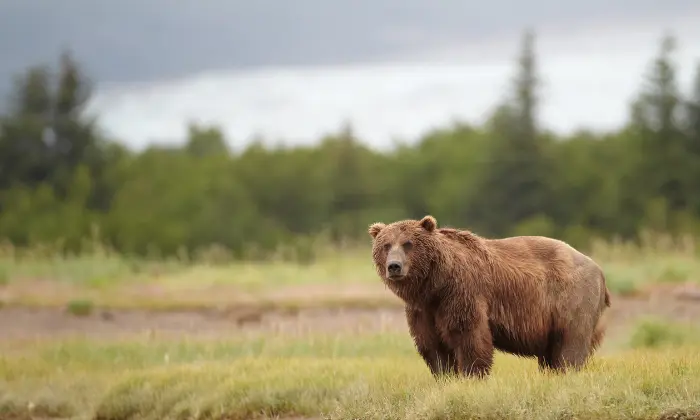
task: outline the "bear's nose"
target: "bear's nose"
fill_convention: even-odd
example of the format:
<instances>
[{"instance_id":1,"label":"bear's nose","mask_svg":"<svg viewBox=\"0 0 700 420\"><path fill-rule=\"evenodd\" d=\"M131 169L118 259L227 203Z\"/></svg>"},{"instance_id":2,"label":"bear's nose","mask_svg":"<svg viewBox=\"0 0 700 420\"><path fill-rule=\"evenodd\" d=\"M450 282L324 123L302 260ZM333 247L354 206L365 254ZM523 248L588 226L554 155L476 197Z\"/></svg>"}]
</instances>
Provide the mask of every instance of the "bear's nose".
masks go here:
<instances>
[{"instance_id":1,"label":"bear's nose","mask_svg":"<svg viewBox=\"0 0 700 420\"><path fill-rule=\"evenodd\" d=\"M402 266L400 262L396 261L392 261L388 263L387 269L389 274L392 275L396 275L401 273Z\"/></svg>"}]
</instances>

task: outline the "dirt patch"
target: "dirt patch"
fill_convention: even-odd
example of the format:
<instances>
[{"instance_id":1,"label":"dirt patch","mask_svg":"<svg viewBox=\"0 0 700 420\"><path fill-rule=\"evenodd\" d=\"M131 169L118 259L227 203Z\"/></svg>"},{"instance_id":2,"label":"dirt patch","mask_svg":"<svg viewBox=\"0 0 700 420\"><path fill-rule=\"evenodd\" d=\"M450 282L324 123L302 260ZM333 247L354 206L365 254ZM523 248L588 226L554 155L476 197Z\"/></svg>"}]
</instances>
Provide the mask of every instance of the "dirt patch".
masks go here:
<instances>
[{"instance_id":1,"label":"dirt patch","mask_svg":"<svg viewBox=\"0 0 700 420\"><path fill-rule=\"evenodd\" d=\"M335 333L342 332L383 332L407 330L403 310L399 307L356 308L348 307L324 307L312 309L239 311L199 310L177 311L115 310L106 311L98 309L86 316L77 316L58 308L34 308L10 306L0 309L0 340L17 339L47 338L57 336L76 336L115 337L146 333L170 336L209 336L216 337L233 336L248 332L301 334L311 332ZM637 297L613 296L613 304L608 316L608 328L612 335L617 330L628 326L641 317L656 316L680 322L696 323L700 322L700 300L684 299L661 288L659 292Z\"/></svg>"},{"instance_id":2,"label":"dirt patch","mask_svg":"<svg viewBox=\"0 0 700 420\"><path fill-rule=\"evenodd\" d=\"M153 312L132 310L124 311L96 312L87 316L75 316L59 309L47 308L8 307L0 310L0 340L9 339L31 339L61 336L88 336L102 338L127 336L147 333L162 336L183 336L218 337L233 336L249 332L301 334L312 332L372 332L399 331L406 329L403 311L391 308L383 309L317 309L301 310L295 313L271 311L244 320L216 312L193 311Z\"/></svg>"},{"instance_id":3,"label":"dirt patch","mask_svg":"<svg viewBox=\"0 0 700 420\"><path fill-rule=\"evenodd\" d=\"M380 282L376 283L362 284L341 284L337 285L329 284L320 284L300 286L290 286L278 288L270 291L264 294L267 299L274 300L286 300L305 301L322 300L337 297L341 297L345 299L392 300L400 300L389 291L387 287Z\"/></svg>"}]
</instances>

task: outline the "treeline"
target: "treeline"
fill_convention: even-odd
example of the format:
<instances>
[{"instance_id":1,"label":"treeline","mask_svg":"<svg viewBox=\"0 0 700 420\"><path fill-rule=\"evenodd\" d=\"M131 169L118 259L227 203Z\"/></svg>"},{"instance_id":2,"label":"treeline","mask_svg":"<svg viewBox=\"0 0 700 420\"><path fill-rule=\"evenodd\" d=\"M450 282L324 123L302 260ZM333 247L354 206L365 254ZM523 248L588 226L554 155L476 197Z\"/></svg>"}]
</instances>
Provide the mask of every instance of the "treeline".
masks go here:
<instances>
[{"instance_id":1,"label":"treeline","mask_svg":"<svg viewBox=\"0 0 700 420\"><path fill-rule=\"evenodd\" d=\"M316 146L265 148L258 142L235 154L218 128L190 125L188 139L182 147L153 146L138 153L101 134L98 122L87 118L82 111L90 96L91 84L71 55L63 53L56 69L39 65L18 76L0 125L0 236L18 247L58 243L66 251L81 252L87 239L99 231L100 240L121 252L140 255L190 253L216 243L239 257L261 256L283 244L306 244L320 235L335 242L367 239L366 228L371 222L434 214L441 224L466 227L486 236L537 234L559 237L584 248L591 238L637 238L642 231L651 229L673 234L700 234L700 68L693 92L680 92L673 63L674 38L664 37L631 109L629 121L617 131L600 134L582 131L565 138L538 127L538 78L533 33L526 33L523 39L511 92L484 126L461 124L430 132L413 146L403 145L382 154L367 147L346 127L320 140Z\"/></svg>"}]
</instances>

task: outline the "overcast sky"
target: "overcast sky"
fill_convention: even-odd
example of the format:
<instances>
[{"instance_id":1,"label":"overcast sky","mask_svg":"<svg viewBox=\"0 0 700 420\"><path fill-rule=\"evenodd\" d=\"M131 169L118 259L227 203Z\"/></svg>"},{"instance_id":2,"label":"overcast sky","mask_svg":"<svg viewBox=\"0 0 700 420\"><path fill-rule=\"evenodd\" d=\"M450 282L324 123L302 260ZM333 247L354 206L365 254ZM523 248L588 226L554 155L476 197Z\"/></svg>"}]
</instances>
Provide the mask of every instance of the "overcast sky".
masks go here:
<instances>
[{"instance_id":1,"label":"overcast sky","mask_svg":"<svg viewBox=\"0 0 700 420\"><path fill-rule=\"evenodd\" d=\"M512 73L520 35L525 27L533 26L538 32L538 50L544 75L542 120L552 129L568 130L584 124L603 129L620 123L626 116L626 102L640 83L645 67L656 51L661 34L668 29L678 36L682 82L688 85L700 54L700 5L698 0L601 0L566 2L556 0L424 1L412 0L280 0L175 2L171 0L61 0L1 0L0 5L0 85L6 90L11 75L34 63L54 61L62 47L72 49L98 87L92 109L100 114L104 128L133 146L143 146L144 142L178 140L188 119L210 120L222 125L237 146L256 134L299 142L311 142L322 133L337 129L343 120L352 120L360 135L377 146L387 145L393 135L412 140L430 127L448 122L454 117L478 121L502 95Z\"/></svg>"}]
</instances>

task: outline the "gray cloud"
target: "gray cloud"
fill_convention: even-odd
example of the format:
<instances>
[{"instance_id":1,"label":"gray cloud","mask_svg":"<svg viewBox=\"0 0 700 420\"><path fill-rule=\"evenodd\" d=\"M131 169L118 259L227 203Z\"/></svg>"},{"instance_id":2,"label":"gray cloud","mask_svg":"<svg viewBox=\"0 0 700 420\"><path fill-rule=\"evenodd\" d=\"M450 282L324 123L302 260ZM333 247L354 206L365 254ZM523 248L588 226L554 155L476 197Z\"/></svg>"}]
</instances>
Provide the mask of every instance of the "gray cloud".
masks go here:
<instances>
[{"instance_id":1,"label":"gray cloud","mask_svg":"<svg viewBox=\"0 0 700 420\"><path fill-rule=\"evenodd\" d=\"M236 0L207 0L199 3L168 0L61 0L0 0L0 97L7 91L10 75L36 63L55 63L62 48L71 48L90 76L102 86L93 104L106 128L124 141L142 145L154 138L179 138L187 118L210 120L222 125L232 138L242 141L257 133L273 138L312 139L349 118L369 140L378 145L396 134L410 138L453 115L473 119L482 118L484 109L500 95L511 68L518 35L530 25L544 35L537 45L549 76L549 97L544 115L546 122L562 130L581 123L600 126L620 122L626 111L620 98L627 98L636 88L641 70L653 52L653 42L664 29L679 30L682 44L698 37L695 22L700 14L700 1L691 0L636 0L632 9L628 0L594 0L572 3L559 0L493 0L474 3L457 0L444 0L438 3L425 0L259 0L244 2ZM343 66L347 64L426 58L451 62L433 66ZM685 80L698 53L696 48L683 54ZM143 87L106 89L110 82L146 82ZM167 80L209 70L216 70L218 75L205 75L176 83ZM281 69L275 67L296 65L307 66L335 64L337 68ZM261 72L235 72L263 67L274 67ZM475 62L490 66L488 71L474 69Z\"/></svg>"},{"instance_id":2,"label":"gray cloud","mask_svg":"<svg viewBox=\"0 0 700 420\"><path fill-rule=\"evenodd\" d=\"M0 4L0 85L27 66L40 62L53 62L62 47L71 48L94 78L102 82L149 81L183 76L199 71L285 65L342 64L352 62L380 60L389 56L399 56L449 43L472 42L491 37L519 32L526 26L565 25L594 20L630 20L697 11L700 5L696 0L637 0L631 9L629 0L599 0L571 2L556 0L495 0L474 2L448 0L437 3L424 0L260 0L250 1L228 0L209 0L201 2L177 2L170 0L124 0L120 1L70 0L57 1L33 0L3 0Z\"/></svg>"}]
</instances>

